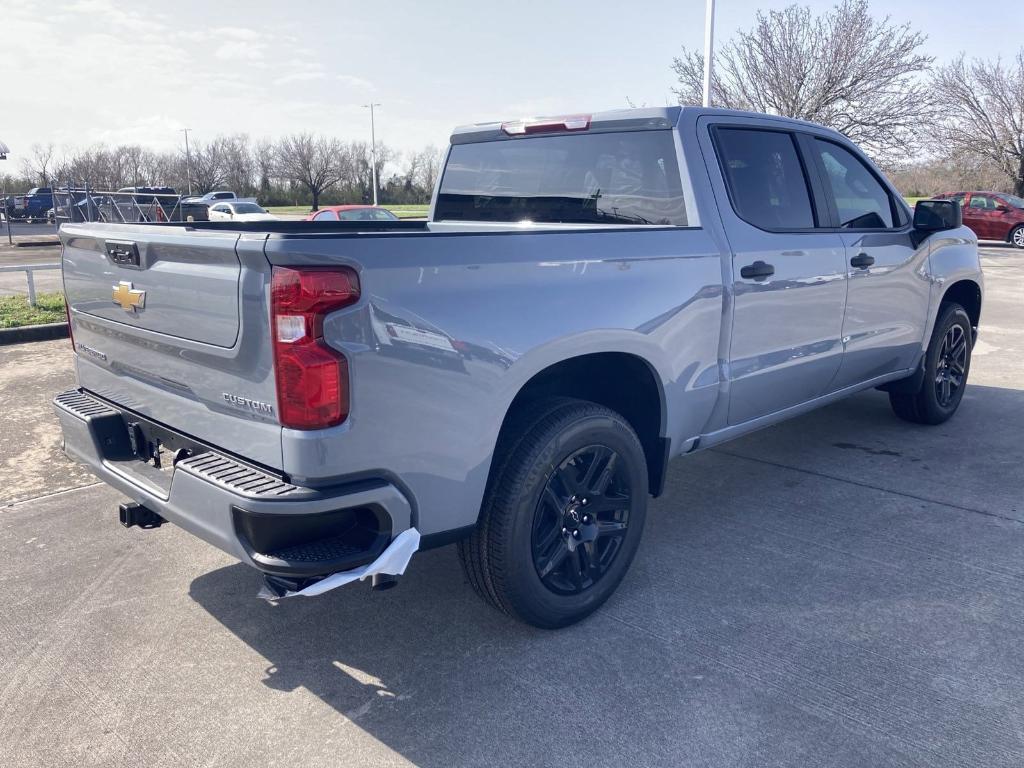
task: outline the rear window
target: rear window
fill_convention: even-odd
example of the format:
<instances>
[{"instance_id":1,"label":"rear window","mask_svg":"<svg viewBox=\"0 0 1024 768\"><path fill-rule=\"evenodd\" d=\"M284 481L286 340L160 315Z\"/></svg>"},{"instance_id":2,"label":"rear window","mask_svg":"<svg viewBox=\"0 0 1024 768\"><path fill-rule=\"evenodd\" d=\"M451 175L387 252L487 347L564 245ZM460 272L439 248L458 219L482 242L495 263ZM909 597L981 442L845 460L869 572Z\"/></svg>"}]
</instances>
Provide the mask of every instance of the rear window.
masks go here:
<instances>
[{"instance_id":1,"label":"rear window","mask_svg":"<svg viewBox=\"0 0 1024 768\"><path fill-rule=\"evenodd\" d=\"M640 224L687 226L687 218L672 130L534 137L457 145L452 146L435 207L434 220L509 222Z\"/></svg>"},{"instance_id":2,"label":"rear window","mask_svg":"<svg viewBox=\"0 0 1024 768\"><path fill-rule=\"evenodd\" d=\"M259 213L265 213L266 211L258 205L253 203L235 203L234 208L235 212L240 214Z\"/></svg>"},{"instance_id":3,"label":"rear window","mask_svg":"<svg viewBox=\"0 0 1024 768\"><path fill-rule=\"evenodd\" d=\"M813 228L815 224L808 188L792 133L759 129L721 128L717 132L717 149L733 206L740 218L757 227L768 230Z\"/></svg>"}]
</instances>

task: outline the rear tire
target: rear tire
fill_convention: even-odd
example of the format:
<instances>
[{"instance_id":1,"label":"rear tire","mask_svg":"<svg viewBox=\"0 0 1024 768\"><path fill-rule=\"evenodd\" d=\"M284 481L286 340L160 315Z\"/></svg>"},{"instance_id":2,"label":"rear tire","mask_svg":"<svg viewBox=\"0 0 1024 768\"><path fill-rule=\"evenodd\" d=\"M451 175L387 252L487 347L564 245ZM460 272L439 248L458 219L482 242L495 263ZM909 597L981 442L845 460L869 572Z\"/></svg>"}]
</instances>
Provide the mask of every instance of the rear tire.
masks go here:
<instances>
[{"instance_id":1,"label":"rear tire","mask_svg":"<svg viewBox=\"0 0 1024 768\"><path fill-rule=\"evenodd\" d=\"M622 415L591 402L565 398L548 398L525 407L504 430L475 533L458 544L459 557L470 584L485 601L512 616L539 628L559 628L575 623L599 608L618 587L638 548L645 518L648 489L646 459L638 437Z\"/></svg>"},{"instance_id":2,"label":"rear tire","mask_svg":"<svg viewBox=\"0 0 1024 768\"><path fill-rule=\"evenodd\" d=\"M897 417L918 424L938 425L949 419L958 408L967 384L973 343L973 331L970 319L965 310L959 304L950 303L942 305L924 359L925 370L920 389L915 393L890 393L890 403Z\"/></svg>"}]
</instances>

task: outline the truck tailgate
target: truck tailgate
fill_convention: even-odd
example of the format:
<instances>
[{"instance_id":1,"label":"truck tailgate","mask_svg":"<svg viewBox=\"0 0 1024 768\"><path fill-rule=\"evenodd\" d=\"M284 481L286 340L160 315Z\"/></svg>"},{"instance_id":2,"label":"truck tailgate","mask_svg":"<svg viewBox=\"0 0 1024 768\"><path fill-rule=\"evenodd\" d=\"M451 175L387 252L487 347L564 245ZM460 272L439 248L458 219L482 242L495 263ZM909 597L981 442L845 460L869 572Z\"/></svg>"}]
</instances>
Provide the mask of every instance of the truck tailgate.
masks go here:
<instances>
[{"instance_id":1,"label":"truck tailgate","mask_svg":"<svg viewBox=\"0 0 1024 768\"><path fill-rule=\"evenodd\" d=\"M119 324L222 347L232 347L239 330L238 287L241 268L235 249L238 232L185 232L177 227L154 231L149 227L144 238L139 231L112 231L110 237L74 236L71 229L64 234L63 268L65 293L72 309Z\"/></svg>"},{"instance_id":2,"label":"truck tailgate","mask_svg":"<svg viewBox=\"0 0 1024 768\"><path fill-rule=\"evenodd\" d=\"M276 469L281 465L281 449L267 303L271 270L263 252L264 235L219 231L188 231L175 227L98 224L64 225L61 230L63 269L81 387L117 404L211 445Z\"/></svg>"}]
</instances>

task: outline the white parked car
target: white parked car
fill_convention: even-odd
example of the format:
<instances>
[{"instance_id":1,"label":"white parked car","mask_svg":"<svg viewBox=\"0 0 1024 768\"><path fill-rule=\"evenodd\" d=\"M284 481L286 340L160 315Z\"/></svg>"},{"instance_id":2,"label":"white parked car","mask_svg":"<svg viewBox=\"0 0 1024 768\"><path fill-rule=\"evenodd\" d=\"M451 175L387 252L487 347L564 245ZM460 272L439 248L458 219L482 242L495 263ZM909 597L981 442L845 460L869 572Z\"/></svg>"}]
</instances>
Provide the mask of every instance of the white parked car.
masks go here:
<instances>
[{"instance_id":1,"label":"white parked car","mask_svg":"<svg viewBox=\"0 0 1024 768\"><path fill-rule=\"evenodd\" d=\"M200 203L213 204L222 201L239 201L256 202L256 197L248 197L244 198L238 197L234 191L225 190L209 192L200 196L192 196L183 198L182 203Z\"/></svg>"},{"instance_id":2,"label":"white parked car","mask_svg":"<svg viewBox=\"0 0 1024 768\"><path fill-rule=\"evenodd\" d=\"M229 202L219 202L209 207L209 221L267 221L278 220L276 217L254 202L242 202L233 201Z\"/></svg>"}]
</instances>

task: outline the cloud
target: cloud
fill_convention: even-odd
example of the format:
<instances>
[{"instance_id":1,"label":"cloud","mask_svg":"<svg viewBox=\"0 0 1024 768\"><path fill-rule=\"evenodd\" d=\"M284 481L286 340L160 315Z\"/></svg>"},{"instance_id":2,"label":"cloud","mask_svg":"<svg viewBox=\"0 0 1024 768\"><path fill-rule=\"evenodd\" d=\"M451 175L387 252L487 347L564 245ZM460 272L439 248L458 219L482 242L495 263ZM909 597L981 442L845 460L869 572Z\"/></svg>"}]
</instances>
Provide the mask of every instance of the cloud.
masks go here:
<instances>
[{"instance_id":1,"label":"cloud","mask_svg":"<svg viewBox=\"0 0 1024 768\"><path fill-rule=\"evenodd\" d=\"M221 44L216 50L214 54L217 59L227 61L262 62L265 54L265 46L261 43L250 41L229 41Z\"/></svg>"},{"instance_id":2,"label":"cloud","mask_svg":"<svg viewBox=\"0 0 1024 768\"><path fill-rule=\"evenodd\" d=\"M237 40L250 41L260 40L265 37L264 33L254 29L245 27L218 27L212 31L214 36L221 37L229 37Z\"/></svg>"},{"instance_id":3,"label":"cloud","mask_svg":"<svg viewBox=\"0 0 1024 768\"><path fill-rule=\"evenodd\" d=\"M298 71L283 75L273 80L274 85L282 85L291 83L316 81L326 79L326 75L323 71L317 70L311 70L307 71Z\"/></svg>"},{"instance_id":4,"label":"cloud","mask_svg":"<svg viewBox=\"0 0 1024 768\"><path fill-rule=\"evenodd\" d=\"M43 18L29 5L17 2L0 16L0 47L14 67L4 84L0 120L9 113L23 118L1 126L4 140L13 148L15 162L32 143L54 141L64 152L95 143L130 143L157 149L177 149L183 138L178 129L189 125L197 142L219 134L246 131L271 137L299 130L361 138L368 128L368 113L358 105L370 100L398 103L392 95L380 91L387 75L334 54L346 32L332 34L327 44L276 4L273 9L235 19L223 8L211 13L211 6L164 6L166 13L118 0L56 0L56 12ZM77 84L80 79L64 74L59 62L85 62L89 87L67 87L56 100L39 90L28 62L38 61L39 50L58 50L56 76ZM384 114L378 136L400 144L420 143L423 134L389 122ZM429 141L446 134L430 131Z\"/></svg>"},{"instance_id":5,"label":"cloud","mask_svg":"<svg viewBox=\"0 0 1024 768\"><path fill-rule=\"evenodd\" d=\"M351 87L362 89L370 91L375 90L375 86L367 80L356 76L344 74L338 74L335 79Z\"/></svg>"},{"instance_id":6,"label":"cloud","mask_svg":"<svg viewBox=\"0 0 1024 768\"><path fill-rule=\"evenodd\" d=\"M79 14L101 21L119 33L146 34L161 34L167 30L163 14L148 12L144 14L117 5L110 0L78 0L64 7L66 11L75 14Z\"/></svg>"}]
</instances>

